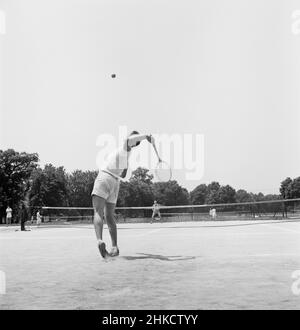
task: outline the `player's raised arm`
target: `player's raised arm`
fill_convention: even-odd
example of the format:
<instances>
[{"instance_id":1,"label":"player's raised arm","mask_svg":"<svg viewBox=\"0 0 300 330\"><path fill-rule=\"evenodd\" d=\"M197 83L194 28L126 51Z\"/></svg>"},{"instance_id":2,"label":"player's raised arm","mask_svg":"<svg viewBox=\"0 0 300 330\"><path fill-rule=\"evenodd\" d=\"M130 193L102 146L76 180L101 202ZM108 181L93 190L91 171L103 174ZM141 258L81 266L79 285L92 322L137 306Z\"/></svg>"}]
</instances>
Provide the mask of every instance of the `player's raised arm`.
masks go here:
<instances>
[{"instance_id":1,"label":"player's raised arm","mask_svg":"<svg viewBox=\"0 0 300 330\"><path fill-rule=\"evenodd\" d=\"M144 140L146 140L150 143L153 143L154 141L154 139L152 135L151 134L145 135L147 134L132 134L134 135L130 135L127 139L127 146L131 148L136 146L141 142Z\"/></svg>"}]
</instances>

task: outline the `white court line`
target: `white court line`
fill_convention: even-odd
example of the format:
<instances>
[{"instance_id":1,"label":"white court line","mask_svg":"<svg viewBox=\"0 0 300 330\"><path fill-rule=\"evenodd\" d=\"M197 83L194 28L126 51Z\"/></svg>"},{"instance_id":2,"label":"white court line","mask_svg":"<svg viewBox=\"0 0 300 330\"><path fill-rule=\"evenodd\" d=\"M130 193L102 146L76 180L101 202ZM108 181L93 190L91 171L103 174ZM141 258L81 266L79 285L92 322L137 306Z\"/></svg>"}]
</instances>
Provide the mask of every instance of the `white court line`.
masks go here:
<instances>
[{"instance_id":1,"label":"white court line","mask_svg":"<svg viewBox=\"0 0 300 330\"><path fill-rule=\"evenodd\" d=\"M235 254L231 255L225 255L228 256L230 258L240 257L244 258L249 257L279 257L294 256L298 256L300 255L300 251L299 253L294 253L294 252L292 253L266 253L254 254L236 255Z\"/></svg>"},{"instance_id":2,"label":"white court line","mask_svg":"<svg viewBox=\"0 0 300 330\"><path fill-rule=\"evenodd\" d=\"M4 237L1 234L1 240L54 240L52 239L59 240L65 240L84 239L93 237L93 235L69 236L31 236L27 237L17 236L16 235L12 236ZM232 231L226 232L222 231L214 234L223 236L232 235L236 236L243 235L249 236L250 235L260 235L264 236L268 234L273 235L273 233L269 232L250 232ZM178 236L176 235L185 236L192 236L207 235L207 231L201 231L207 227L205 227L200 230L190 232L178 231L168 231L166 236ZM145 233L133 235L124 235L128 238L141 237L147 236L160 231L164 229L175 229L175 227L171 228L167 227L159 227L161 228L156 228ZM279 230L287 231L293 233L300 234L300 231L287 228L278 225L267 223L269 224L259 224L267 228L273 227ZM38 234L39 230L30 232L33 234ZM79 229L73 228L67 228L70 229L75 229L76 231ZM193 229L191 228L182 228L185 229ZM147 228L143 228L140 230L144 230Z\"/></svg>"},{"instance_id":3,"label":"white court line","mask_svg":"<svg viewBox=\"0 0 300 330\"><path fill-rule=\"evenodd\" d=\"M120 290L114 291L110 293L105 294L105 293L100 292L101 298L116 298L122 295L124 295L133 294L134 292L131 288L127 287L124 288Z\"/></svg>"},{"instance_id":4,"label":"white court line","mask_svg":"<svg viewBox=\"0 0 300 330\"><path fill-rule=\"evenodd\" d=\"M136 235L126 236L129 237L142 237L150 235L154 233L162 230L164 228L156 228L158 229L154 229L145 233Z\"/></svg>"},{"instance_id":5,"label":"white court line","mask_svg":"<svg viewBox=\"0 0 300 330\"><path fill-rule=\"evenodd\" d=\"M11 235L4 237L0 236L1 240L66 240L83 239L92 238L94 235L66 236L36 236L36 235L28 237L16 236L17 235L12 236ZM259 236L274 235L274 232L249 232L232 231L228 232L222 232L214 233L214 235L225 237L226 236ZM175 236L186 237L191 237L198 236L196 237L204 236L208 236L208 232L200 231L185 232L175 230L177 231L168 231L166 234L167 237ZM144 233L132 235L127 235L123 232L119 235L122 237L129 238L142 237L147 236L168 228L158 228ZM287 230L294 233L300 234L299 231L290 230L280 227L276 229ZM269 224L265 226L270 226Z\"/></svg>"},{"instance_id":6,"label":"white court line","mask_svg":"<svg viewBox=\"0 0 300 330\"><path fill-rule=\"evenodd\" d=\"M292 229L282 227L282 226L270 224L266 224L268 225L263 225L266 226L271 227L281 230L290 232L298 234L300 234L300 231Z\"/></svg>"},{"instance_id":7,"label":"white court line","mask_svg":"<svg viewBox=\"0 0 300 330\"><path fill-rule=\"evenodd\" d=\"M1 237L1 241L4 240L49 240L56 239L54 240L61 239L65 240L68 239L74 239L87 238L91 238L95 235L90 235L92 236L47 236L31 237L9 236L11 237Z\"/></svg>"},{"instance_id":8,"label":"white court line","mask_svg":"<svg viewBox=\"0 0 300 330\"><path fill-rule=\"evenodd\" d=\"M95 235L89 235L91 236L84 235L86 236L80 235L82 236L37 236L25 237L17 236L1 237L1 240L51 240L53 239L58 240L62 239L64 240L88 238L90 239ZM157 228L142 234L132 235L126 236L126 238L135 237L142 237L150 235L154 233L162 230L164 228Z\"/></svg>"}]
</instances>

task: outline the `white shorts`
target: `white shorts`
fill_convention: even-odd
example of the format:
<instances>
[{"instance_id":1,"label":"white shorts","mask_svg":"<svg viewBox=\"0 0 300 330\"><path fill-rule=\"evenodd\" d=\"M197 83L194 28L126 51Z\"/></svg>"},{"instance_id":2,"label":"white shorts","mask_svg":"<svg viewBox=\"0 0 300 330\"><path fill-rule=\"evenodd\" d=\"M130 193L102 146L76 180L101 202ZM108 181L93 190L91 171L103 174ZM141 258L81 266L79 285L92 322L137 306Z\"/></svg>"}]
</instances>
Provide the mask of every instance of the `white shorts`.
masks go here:
<instances>
[{"instance_id":1,"label":"white shorts","mask_svg":"<svg viewBox=\"0 0 300 330\"><path fill-rule=\"evenodd\" d=\"M91 195L95 195L103 198L109 203L117 204L118 193L119 193L120 180L114 177L114 176L102 171L99 171L99 173L94 183L94 185L93 190Z\"/></svg>"}]
</instances>

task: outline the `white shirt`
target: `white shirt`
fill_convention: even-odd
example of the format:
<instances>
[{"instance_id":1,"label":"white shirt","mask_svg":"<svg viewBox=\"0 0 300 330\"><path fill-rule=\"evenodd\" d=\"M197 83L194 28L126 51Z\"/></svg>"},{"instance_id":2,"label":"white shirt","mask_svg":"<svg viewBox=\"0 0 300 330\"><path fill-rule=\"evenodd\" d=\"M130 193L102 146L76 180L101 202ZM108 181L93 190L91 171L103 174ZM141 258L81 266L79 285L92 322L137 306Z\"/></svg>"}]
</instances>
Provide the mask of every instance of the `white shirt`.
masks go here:
<instances>
[{"instance_id":1,"label":"white shirt","mask_svg":"<svg viewBox=\"0 0 300 330\"><path fill-rule=\"evenodd\" d=\"M101 168L102 171L107 172L111 174L115 177L119 179L120 178L123 171L128 168L128 162L130 154L130 151L126 151L123 147L116 150L109 155L108 158L106 162Z\"/></svg>"},{"instance_id":2,"label":"white shirt","mask_svg":"<svg viewBox=\"0 0 300 330\"><path fill-rule=\"evenodd\" d=\"M103 166L99 169L101 170L109 173L115 177L119 179L121 179L122 178L121 174L122 174L124 170L128 169L129 164L128 166L129 159L131 152L131 148L136 145L136 143L146 139L147 136L145 135L136 134L129 137L125 140L123 146L119 148L113 152L109 155L107 160Z\"/></svg>"},{"instance_id":3,"label":"white shirt","mask_svg":"<svg viewBox=\"0 0 300 330\"><path fill-rule=\"evenodd\" d=\"M12 209L8 207L6 210L7 217L12 217Z\"/></svg>"}]
</instances>

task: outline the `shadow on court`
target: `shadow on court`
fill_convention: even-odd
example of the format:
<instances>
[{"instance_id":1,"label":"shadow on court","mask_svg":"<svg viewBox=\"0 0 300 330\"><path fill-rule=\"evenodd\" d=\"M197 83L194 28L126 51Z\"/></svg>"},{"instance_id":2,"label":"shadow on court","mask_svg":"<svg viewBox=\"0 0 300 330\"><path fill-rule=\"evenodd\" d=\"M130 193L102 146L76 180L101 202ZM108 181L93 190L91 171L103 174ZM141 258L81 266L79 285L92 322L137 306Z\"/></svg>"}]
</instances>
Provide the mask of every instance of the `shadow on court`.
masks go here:
<instances>
[{"instance_id":1,"label":"shadow on court","mask_svg":"<svg viewBox=\"0 0 300 330\"><path fill-rule=\"evenodd\" d=\"M133 260L137 260L152 259L164 261L176 261L189 260L196 259L196 257L194 256L165 256L152 254L138 253L139 256L123 256L120 258L131 261Z\"/></svg>"}]
</instances>

